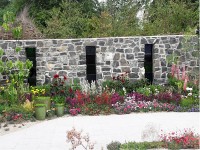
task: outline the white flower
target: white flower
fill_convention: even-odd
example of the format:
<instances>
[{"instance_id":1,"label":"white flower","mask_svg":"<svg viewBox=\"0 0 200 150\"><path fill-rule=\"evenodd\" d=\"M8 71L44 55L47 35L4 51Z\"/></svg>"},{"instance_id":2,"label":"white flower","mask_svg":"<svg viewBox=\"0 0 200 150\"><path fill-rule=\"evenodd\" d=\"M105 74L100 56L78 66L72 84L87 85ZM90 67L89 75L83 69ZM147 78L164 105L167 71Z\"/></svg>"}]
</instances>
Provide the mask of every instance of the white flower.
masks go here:
<instances>
[{"instance_id":1,"label":"white flower","mask_svg":"<svg viewBox=\"0 0 200 150\"><path fill-rule=\"evenodd\" d=\"M188 96L192 96L192 93L188 93Z\"/></svg>"},{"instance_id":2,"label":"white flower","mask_svg":"<svg viewBox=\"0 0 200 150\"><path fill-rule=\"evenodd\" d=\"M194 90L191 88L187 87L186 90L189 91Z\"/></svg>"}]
</instances>

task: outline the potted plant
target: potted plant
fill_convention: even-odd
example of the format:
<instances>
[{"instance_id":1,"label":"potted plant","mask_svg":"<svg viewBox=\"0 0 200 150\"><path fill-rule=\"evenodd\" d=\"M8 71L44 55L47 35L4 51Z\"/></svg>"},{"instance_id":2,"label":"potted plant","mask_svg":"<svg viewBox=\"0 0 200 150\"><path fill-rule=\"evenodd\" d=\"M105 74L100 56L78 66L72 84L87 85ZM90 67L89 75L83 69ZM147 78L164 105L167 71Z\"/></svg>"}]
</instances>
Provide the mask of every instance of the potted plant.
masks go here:
<instances>
[{"instance_id":1,"label":"potted plant","mask_svg":"<svg viewBox=\"0 0 200 150\"><path fill-rule=\"evenodd\" d=\"M51 101L50 97L43 96L39 96L35 98L35 104L45 104L46 110L50 110L51 105Z\"/></svg>"},{"instance_id":2,"label":"potted plant","mask_svg":"<svg viewBox=\"0 0 200 150\"><path fill-rule=\"evenodd\" d=\"M31 92L33 93L34 101L35 104L45 104L46 110L50 110L51 104L51 100L50 96L47 96L46 94L46 90L43 88L32 88Z\"/></svg>"},{"instance_id":3,"label":"potted plant","mask_svg":"<svg viewBox=\"0 0 200 150\"><path fill-rule=\"evenodd\" d=\"M54 95L53 100L55 104L55 111L57 116L60 117L58 116L63 116L64 114L64 105L65 97L61 96L55 96Z\"/></svg>"},{"instance_id":4,"label":"potted plant","mask_svg":"<svg viewBox=\"0 0 200 150\"><path fill-rule=\"evenodd\" d=\"M37 120L44 120L46 117L46 105L44 104L35 104L34 109L35 107L35 116Z\"/></svg>"},{"instance_id":5,"label":"potted plant","mask_svg":"<svg viewBox=\"0 0 200 150\"><path fill-rule=\"evenodd\" d=\"M57 116L62 116L64 113L64 106L65 100L67 93L66 87L67 85L67 77L65 76L60 76L57 74L55 74L52 81L50 90L51 94L52 100L55 104L55 111Z\"/></svg>"}]
</instances>

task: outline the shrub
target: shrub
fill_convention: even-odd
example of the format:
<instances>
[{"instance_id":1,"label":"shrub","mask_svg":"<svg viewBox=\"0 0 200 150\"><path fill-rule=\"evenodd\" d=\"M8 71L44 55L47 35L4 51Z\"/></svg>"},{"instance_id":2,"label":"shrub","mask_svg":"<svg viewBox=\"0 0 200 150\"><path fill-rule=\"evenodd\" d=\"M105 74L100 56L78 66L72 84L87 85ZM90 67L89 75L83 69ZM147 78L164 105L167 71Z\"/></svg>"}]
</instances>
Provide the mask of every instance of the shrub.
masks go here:
<instances>
[{"instance_id":1,"label":"shrub","mask_svg":"<svg viewBox=\"0 0 200 150\"><path fill-rule=\"evenodd\" d=\"M24 118L24 120L28 120L32 118L33 116L33 112L28 111L25 109L20 105L13 105L11 106L6 108L4 112L4 117L5 117L7 121L22 121Z\"/></svg>"},{"instance_id":2,"label":"shrub","mask_svg":"<svg viewBox=\"0 0 200 150\"><path fill-rule=\"evenodd\" d=\"M0 114L2 114L7 107L8 106L4 104L0 104Z\"/></svg>"},{"instance_id":3,"label":"shrub","mask_svg":"<svg viewBox=\"0 0 200 150\"><path fill-rule=\"evenodd\" d=\"M129 142L121 145L120 148L120 149L125 150L139 150L154 149L163 148L164 143L159 141L156 141L152 142L137 142L139 143L135 142Z\"/></svg>"},{"instance_id":4,"label":"shrub","mask_svg":"<svg viewBox=\"0 0 200 150\"><path fill-rule=\"evenodd\" d=\"M187 97L182 99L180 103L181 106L184 107L192 107L194 105L198 104L199 100L194 98L191 96L187 96Z\"/></svg>"},{"instance_id":5,"label":"shrub","mask_svg":"<svg viewBox=\"0 0 200 150\"><path fill-rule=\"evenodd\" d=\"M120 147L121 143L117 141L113 142L111 142L111 143L107 145L107 149L110 150L120 150Z\"/></svg>"},{"instance_id":6,"label":"shrub","mask_svg":"<svg viewBox=\"0 0 200 150\"><path fill-rule=\"evenodd\" d=\"M165 102L169 103L173 103L178 105L180 103L181 99L181 95L178 93L163 92L161 92L154 97L160 102L164 102L165 104Z\"/></svg>"}]
</instances>

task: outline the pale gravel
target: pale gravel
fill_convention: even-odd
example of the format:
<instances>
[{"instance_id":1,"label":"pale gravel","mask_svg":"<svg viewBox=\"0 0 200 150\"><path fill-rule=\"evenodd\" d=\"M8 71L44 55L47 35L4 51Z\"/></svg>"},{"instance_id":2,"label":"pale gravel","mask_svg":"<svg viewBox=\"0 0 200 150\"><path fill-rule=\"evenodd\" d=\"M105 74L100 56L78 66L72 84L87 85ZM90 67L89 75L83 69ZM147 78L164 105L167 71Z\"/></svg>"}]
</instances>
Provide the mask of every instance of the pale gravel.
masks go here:
<instances>
[{"instance_id":1,"label":"pale gravel","mask_svg":"<svg viewBox=\"0 0 200 150\"><path fill-rule=\"evenodd\" d=\"M26 125L21 129L15 130L14 132L10 131L9 133L0 136L0 150L67 150L70 148L70 144L66 142L66 131L70 130L74 127L78 130L83 130L83 133L88 133L92 142L95 142L95 150L101 150L102 146L106 150L106 145L112 141L118 141L124 143L130 141L135 141L137 142L147 140L145 141L150 141L158 139L158 135L161 134L161 129L166 132L182 130L185 128L192 128L195 132L200 134L200 113L198 112L191 113L185 112L160 112L158 113L134 113L126 115L119 115L97 116L81 116L81 115L73 117L71 116L65 116L55 119L51 120L47 120L40 122L31 123Z\"/></svg>"}]
</instances>

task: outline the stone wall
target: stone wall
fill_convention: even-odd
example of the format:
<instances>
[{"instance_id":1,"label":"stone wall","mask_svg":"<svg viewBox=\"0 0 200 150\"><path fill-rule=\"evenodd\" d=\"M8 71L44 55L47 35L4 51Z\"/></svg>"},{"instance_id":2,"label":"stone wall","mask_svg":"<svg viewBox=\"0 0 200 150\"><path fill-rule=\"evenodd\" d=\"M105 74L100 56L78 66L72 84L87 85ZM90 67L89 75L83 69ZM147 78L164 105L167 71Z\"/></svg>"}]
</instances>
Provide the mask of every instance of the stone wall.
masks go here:
<instances>
[{"instance_id":1,"label":"stone wall","mask_svg":"<svg viewBox=\"0 0 200 150\"><path fill-rule=\"evenodd\" d=\"M5 50L5 55L2 57L3 61L16 46L21 47L22 49L19 54L15 54L12 58L18 58L21 60L26 60L25 52L25 48L30 47L30 48L35 47L36 49L37 73L37 84L43 84L49 82L53 76L53 75L57 73L61 75L65 75L71 80L78 78L82 80L86 78L86 51L85 53L86 46L96 46L96 57L97 79L110 79L114 76L120 74L124 72L129 72L129 76L131 80L136 80L140 78L139 71L139 67L144 67L144 48L145 44L154 44L153 54L154 82L162 83L166 81L167 77L167 73L170 72L170 65L167 64L166 59L170 54L175 53L179 56L181 61L185 62L187 60L188 69L194 71L198 69L199 60L194 57L198 51L197 48L197 43L198 39L196 36L192 36L187 42L188 48L186 49L190 52L182 51L186 46L180 42L185 40L182 36L170 35L165 36L131 37L121 37L99 38L73 39L43 39L37 40L9 41L0 40L0 47Z\"/></svg>"}]
</instances>

